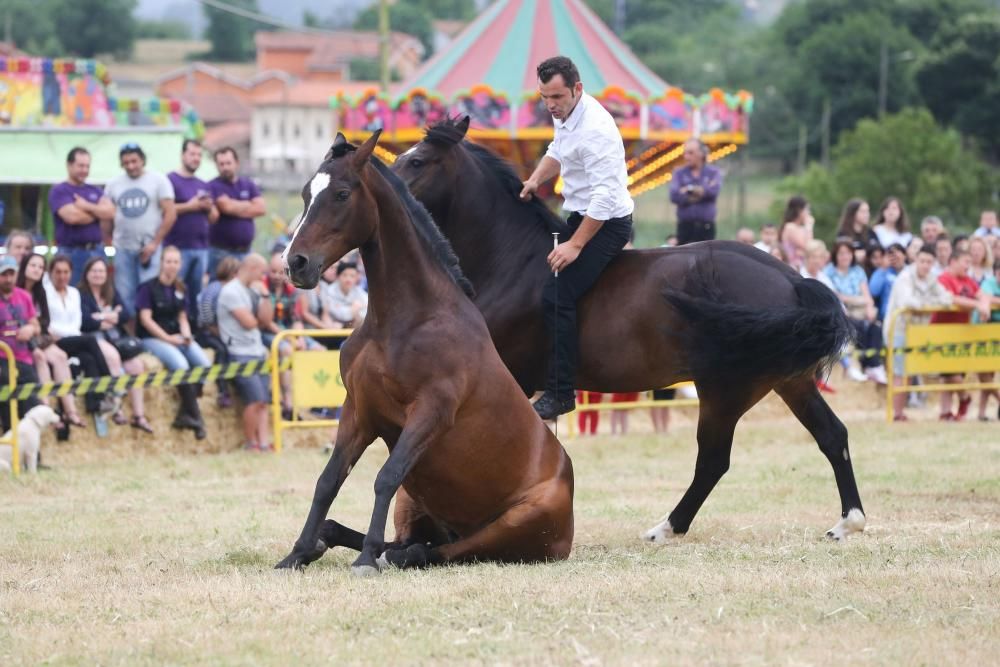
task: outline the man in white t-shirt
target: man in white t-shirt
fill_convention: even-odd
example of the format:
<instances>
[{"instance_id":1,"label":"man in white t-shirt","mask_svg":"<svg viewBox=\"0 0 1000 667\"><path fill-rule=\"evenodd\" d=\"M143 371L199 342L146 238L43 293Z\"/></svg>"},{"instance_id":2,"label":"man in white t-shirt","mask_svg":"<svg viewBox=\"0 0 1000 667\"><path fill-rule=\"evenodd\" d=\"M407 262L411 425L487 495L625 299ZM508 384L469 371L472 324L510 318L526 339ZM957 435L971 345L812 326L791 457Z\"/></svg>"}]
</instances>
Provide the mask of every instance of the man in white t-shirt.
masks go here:
<instances>
[{"instance_id":1,"label":"man in white t-shirt","mask_svg":"<svg viewBox=\"0 0 1000 667\"><path fill-rule=\"evenodd\" d=\"M634 204L628 191L624 144L614 118L596 99L584 92L578 69L569 58L559 56L543 61L537 68L539 94L553 118L554 137L545 154L528 180L523 183L521 198L527 200L546 182L561 174L563 181L563 208L569 213L568 220L571 236L561 241L547 258L553 272L543 289L543 314L547 331L552 334L556 358L549 371L544 394L533 406L542 419L550 420L575 408L574 393L578 352L578 335L576 323L576 304L591 288L607 265L623 248L630 239Z\"/></svg>"},{"instance_id":2,"label":"man in white t-shirt","mask_svg":"<svg viewBox=\"0 0 1000 667\"><path fill-rule=\"evenodd\" d=\"M349 262L340 262L336 269L336 280L325 287L324 295L327 312L337 325L346 328L355 328L362 323L367 313L368 301L368 294L359 285L359 273L356 264Z\"/></svg>"},{"instance_id":3,"label":"man in white t-shirt","mask_svg":"<svg viewBox=\"0 0 1000 667\"><path fill-rule=\"evenodd\" d=\"M273 309L268 291L263 280L267 267L266 260L261 255L251 254L244 259L236 276L221 289L218 300L217 319L220 338L227 347L231 362L245 362L266 359L267 351L262 342L261 329L269 324L273 316ZM232 381L245 405L242 417L245 439L244 449L251 451L265 451L272 448L268 408L271 400L268 375L254 374L249 376L236 378Z\"/></svg>"}]
</instances>

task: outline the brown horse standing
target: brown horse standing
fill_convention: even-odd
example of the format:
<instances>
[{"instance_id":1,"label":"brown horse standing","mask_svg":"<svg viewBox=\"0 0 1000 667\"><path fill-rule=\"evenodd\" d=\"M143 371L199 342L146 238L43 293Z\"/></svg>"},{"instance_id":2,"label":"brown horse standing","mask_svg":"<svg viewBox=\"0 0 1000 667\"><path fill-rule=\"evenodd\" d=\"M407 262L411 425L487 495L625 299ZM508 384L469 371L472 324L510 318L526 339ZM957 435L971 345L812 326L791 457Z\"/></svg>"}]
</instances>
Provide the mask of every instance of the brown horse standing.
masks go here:
<instances>
[{"instance_id":1,"label":"brown horse standing","mask_svg":"<svg viewBox=\"0 0 1000 667\"><path fill-rule=\"evenodd\" d=\"M369 279L370 301L366 322L343 344L340 369L348 392L333 454L318 481L309 516L292 552L277 567L301 567L318 558L328 548L339 544L362 551L352 567L359 574L376 573L377 561L405 567L468 560L535 561L567 558L573 537L571 462L562 447L538 417L497 354L482 316L462 290L470 289L449 246L423 207L413 199L400 180L371 155L378 138L378 131L357 150L340 134L316 174L302 191L306 211L284 256L290 277L298 287L312 288L329 264L359 246ZM368 532L364 536L325 518L336 495L361 453L380 436L391 452L375 481L376 500ZM389 504L396 492L396 543L385 545L384 534Z\"/></svg>"},{"instance_id":2,"label":"brown horse standing","mask_svg":"<svg viewBox=\"0 0 1000 667\"><path fill-rule=\"evenodd\" d=\"M699 392L698 453L693 482L667 519L645 532L646 539L657 543L686 532L700 507L728 469L735 427L742 415L772 390L776 391L814 438L833 468L842 506L841 519L827 534L837 540L864 527L865 520L848 450L848 431L819 394L814 383L815 372L837 356L850 336L849 324L836 297L817 281L805 279L767 254L739 243L716 241L668 249L625 251L610 263L593 289L581 299L578 309L579 353L577 389L605 392L643 391L693 379ZM517 197L523 185L508 164L486 149L464 140L469 123L468 117L436 124L423 141L401 156L392 168L430 212L453 247L476 291L475 304L482 311L500 356L528 395L543 387L548 362L543 313L542 289L549 272L546 258L552 247L551 232L566 232L568 228L539 201L523 202Z\"/></svg>"}]
</instances>

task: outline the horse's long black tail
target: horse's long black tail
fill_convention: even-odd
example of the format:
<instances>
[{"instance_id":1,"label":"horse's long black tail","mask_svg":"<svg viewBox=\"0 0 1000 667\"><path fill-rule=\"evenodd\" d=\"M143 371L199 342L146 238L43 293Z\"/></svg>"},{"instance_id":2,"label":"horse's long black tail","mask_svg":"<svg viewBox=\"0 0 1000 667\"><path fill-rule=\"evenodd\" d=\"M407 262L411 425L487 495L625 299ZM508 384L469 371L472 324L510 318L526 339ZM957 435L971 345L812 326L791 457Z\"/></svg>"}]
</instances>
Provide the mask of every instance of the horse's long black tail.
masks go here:
<instances>
[{"instance_id":1,"label":"horse's long black tail","mask_svg":"<svg viewBox=\"0 0 1000 667\"><path fill-rule=\"evenodd\" d=\"M665 299L685 317L690 326L681 332L667 332L682 337L688 356L689 369L696 381L726 381L739 378L770 377L791 377L820 369L826 370L838 359L843 348L852 338L853 330L836 295L819 281L790 276L797 302L763 307L724 302L715 281L700 275L689 281L684 291L668 288L664 292Z\"/></svg>"}]
</instances>

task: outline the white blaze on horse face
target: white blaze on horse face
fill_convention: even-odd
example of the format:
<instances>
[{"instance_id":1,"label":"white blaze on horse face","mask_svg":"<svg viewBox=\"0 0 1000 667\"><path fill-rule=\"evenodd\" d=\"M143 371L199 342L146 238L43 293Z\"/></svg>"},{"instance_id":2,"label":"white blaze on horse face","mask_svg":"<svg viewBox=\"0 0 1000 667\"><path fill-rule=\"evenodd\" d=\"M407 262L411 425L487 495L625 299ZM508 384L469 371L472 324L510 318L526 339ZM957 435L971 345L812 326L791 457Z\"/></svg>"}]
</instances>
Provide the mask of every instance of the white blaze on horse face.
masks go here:
<instances>
[{"instance_id":1,"label":"white blaze on horse face","mask_svg":"<svg viewBox=\"0 0 1000 667\"><path fill-rule=\"evenodd\" d=\"M330 182L330 175L322 172L317 172L310 183L310 201L297 226L288 245L282 254L282 259L287 269L287 255L297 236L307 219L308 213L319 194L323 192L328 186Z\"/></svg>"},{"instance_id":2,"label":"white blaze on horse face","mask_svg":"<svg viewBox=\"0 0 1000 667\"><path fill-rule=\"evenodd\" d=\"M413 153L418 148L419 144L416 144L403 153L400 157L405 157Z\"/></svg>"}]
</instances>

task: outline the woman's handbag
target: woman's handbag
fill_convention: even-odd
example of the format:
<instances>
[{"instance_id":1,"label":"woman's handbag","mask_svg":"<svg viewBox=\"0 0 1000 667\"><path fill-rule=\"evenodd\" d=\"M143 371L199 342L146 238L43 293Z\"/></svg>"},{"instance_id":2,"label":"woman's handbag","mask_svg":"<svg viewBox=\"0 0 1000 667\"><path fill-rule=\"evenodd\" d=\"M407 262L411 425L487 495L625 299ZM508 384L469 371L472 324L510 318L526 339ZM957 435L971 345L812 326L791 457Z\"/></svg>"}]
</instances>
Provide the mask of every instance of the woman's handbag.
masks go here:
<instances>
[{"instance_id":1,"label":"woman's handbag","mask_svg":"<svg viewBox=\"0 0 1000 667\"><path fill-rule=\"evenodd\" d=\"M140 339L136 337L122 334L120 330L116 328L112 328L103 331L105 339L113 345L119 353L123 361L131 359L137 356L144 350Z\"/></svg>"}]
</instances>

